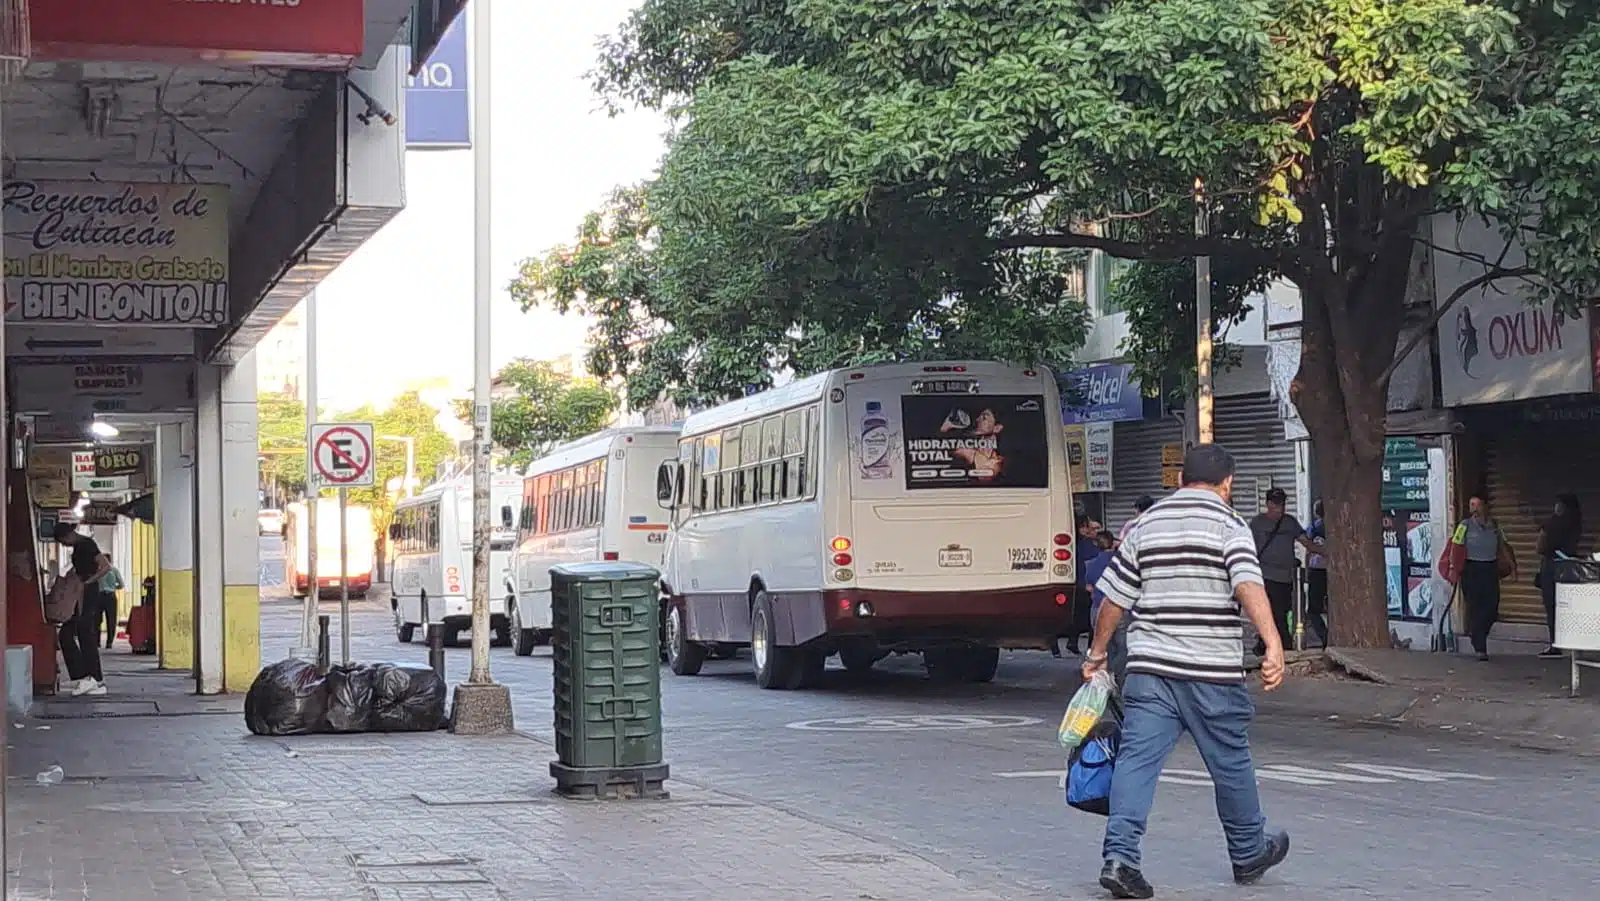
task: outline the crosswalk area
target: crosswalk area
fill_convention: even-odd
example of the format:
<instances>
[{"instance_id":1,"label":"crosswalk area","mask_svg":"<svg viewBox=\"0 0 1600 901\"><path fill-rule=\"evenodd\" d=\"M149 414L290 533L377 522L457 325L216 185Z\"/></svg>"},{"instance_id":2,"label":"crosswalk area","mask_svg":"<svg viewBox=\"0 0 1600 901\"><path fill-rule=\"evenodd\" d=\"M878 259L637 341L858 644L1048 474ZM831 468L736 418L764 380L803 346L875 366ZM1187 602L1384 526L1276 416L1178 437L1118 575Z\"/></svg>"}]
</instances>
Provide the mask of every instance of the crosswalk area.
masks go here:
<instances>
[{"instance_id":1,"label":"crosswalk area","mask_svg":"<svg viewBox=\"0 0 1600 901\"><path fill-rule=\"evenodd\" d=\"M1315 787L1343 785L1374 785L1404 783L1433 784L1452 782L1493 782L1495 777L1458 771L1438 770L1360 762L1341 762L1325 766L1313 767L1291 764L1263 764L1256 767L1257 782L1273 782ZM1168 767L1162 773L1160 781L1167 784L1200 787L1211 787L1210 775L1203 769ZM1063 769L1049 770L1000 772L992 774L1001 779L1055 779L1059 785L1064 784L1065 773Z\"/></svg>"}]
</instances>

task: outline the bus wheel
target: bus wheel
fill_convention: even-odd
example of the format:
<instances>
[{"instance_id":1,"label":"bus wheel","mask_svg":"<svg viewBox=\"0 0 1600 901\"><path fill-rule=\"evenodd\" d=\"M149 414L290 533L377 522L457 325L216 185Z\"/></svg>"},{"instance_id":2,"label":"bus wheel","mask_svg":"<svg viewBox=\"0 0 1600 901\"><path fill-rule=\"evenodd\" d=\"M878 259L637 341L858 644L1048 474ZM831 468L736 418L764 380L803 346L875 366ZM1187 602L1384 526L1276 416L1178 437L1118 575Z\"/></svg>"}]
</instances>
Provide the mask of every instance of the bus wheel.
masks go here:
<instances>
[{"instance_id":1,"label":"bus wheel","mask_svg":"<svg viewBox=\"0 0 1600 901\"><path fill-rule=\"evenodd\" d=\"M994 680L998 664L999 649L986 647L966 648L934 648L923 652L924 664L931 678L945 682L963 682L984 683Z\"/></svg>"},{"instance_id":2,"label":"bus wheel","mask_svg":"<svg viewBox=\"0 0 1600 901\"><path fill-rule=\"evenodd\" d=\"M779 646L776 641L775 620L770 596L764 591L758 591L752 610L752 661L758 687L765 689L778 689L791 690L798 687L804 674L801 648Z\"/></svg>"},{"instance_id":3,"label":"bus wheel","mask_svg":"<svg viewBox=\"0 0 1600 901\"><path fill-rule=\"evenodd\" d=\"M538 635L537 630L523 627L520 620L520 611L514 600L508 598L508 609L512 632L515 641L513 653L517 656L530 656L538 643Z\"/></svg>"},{"instance_id":4,"label":"bus wheel","mask_svg":"<svg viewBox=\"0 0 1600 901\"><path fill-rule=\"evenodd\" d=\"M693 676L700 672L707 655L706 647L687 639L682 607L669 605L664 626L666 639L665 646L668 664L673 674L681 676Z\"/></svg>"},{"instance_id":5,"label":"bus wheel","mask_svg":"<svg viewBox=\"0 0 1600 901\"><path fill-rule=\"evenodd\" d=\"M997 647L972 648L968 653L966 678L968 682L979 683L985 683L992 682L996 676L1000 652Z\"/></svg>"},{"instance_id":6,"label":"bus wheel","mask_svg":"<svg viewBox=\"0 0 1600 901\"><path fill-rule=\"evenodd\" d=\"M407 623L398 626L397 633L398 640L402 643L410 643L414 640L416 625Z\"/></svg>"},{"instance_id":7,"label":"bus wheel","mask_svg":"<svg viewBox=\"0 0 1600 901\"><path fill-rule=\"evenodd\" d=\"M848 672L859 675L870 672L881 657L876 648L866 642L846 642L839 647L839 655L842 664Z\"/></svg>"}]
</instances>

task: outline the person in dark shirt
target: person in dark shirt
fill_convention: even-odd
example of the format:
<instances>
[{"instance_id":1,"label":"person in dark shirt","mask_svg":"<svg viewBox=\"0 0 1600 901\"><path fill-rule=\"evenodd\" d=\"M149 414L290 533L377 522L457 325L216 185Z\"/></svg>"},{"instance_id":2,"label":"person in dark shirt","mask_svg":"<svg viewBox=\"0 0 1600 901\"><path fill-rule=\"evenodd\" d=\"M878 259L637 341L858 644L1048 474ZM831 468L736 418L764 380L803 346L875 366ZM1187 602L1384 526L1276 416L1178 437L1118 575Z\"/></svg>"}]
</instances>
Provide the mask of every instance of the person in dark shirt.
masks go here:
<instances>
[{"instance_id":1,"label":"person in dark shirt","mask_svg":"<svg viewBox=\"0 0 1600 901\"><path fill-rule=\"evenodd\" d=\"M1540 590L1545 611L1550 642L1546 649L1538 655L1542 658L1560 658L1563 654L1555 645L1556 584L1554 574L1554 564L1562 558L1575 556L1582 537L1582 520L1581 507L1576 495L1562 494L1557 497L1551 517L1542 525L1537 546L1541 564L1535 579Z\"/></svg>"},{"instance_id":2,"label":"person in dark shirt","mask_svg":"<svg viewBox=\"0 0 1600 901\"><path fill-rule=\"evenodd\" d=\"M62 625L59 640L70 681L68 689L73 696L104 695L107 691L99 651L99 632L104 613L104 600L99 581L111 570L110 561L91 537L79 533L73 524L59 523L54 532L55 541L71 551L71 571L62 578L78 578L83 584L82 602L75 616Z\"/></svg>"},{"instance_id":3,"label":"person in dark shirt","mask_svg":"<svg viewBox=\"0 0 1600 901\"><path fill-rule=\"evenodd\" d=\"M1101 553L1096 540L1102 529L1101 524L1086 513L1076 515L1075 527L1077 535L1074 549L1077 586L1074 594L1073 623L1068 645L1069 651L1075 655L1081 654L1080 637L1087 633L1092 633L1092 622L1090 618L1090 610L1092 605L1091 584L1087 579L1087 566Z\"/></svg>"}]
</instances>

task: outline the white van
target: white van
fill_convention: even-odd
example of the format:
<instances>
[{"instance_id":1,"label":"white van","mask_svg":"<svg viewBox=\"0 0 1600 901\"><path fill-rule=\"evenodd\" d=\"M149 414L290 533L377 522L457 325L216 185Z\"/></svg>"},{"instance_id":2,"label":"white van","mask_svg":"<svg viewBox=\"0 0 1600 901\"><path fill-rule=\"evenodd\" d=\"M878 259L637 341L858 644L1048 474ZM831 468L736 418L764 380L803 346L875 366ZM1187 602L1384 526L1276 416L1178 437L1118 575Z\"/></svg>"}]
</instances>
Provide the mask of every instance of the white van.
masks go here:
<instances>
[{"instance_id":1,"label":"white van","mask_svg":"<svg viewBox=\"0 0 1600 901\"><path fill-rule=\"evenodd\" d=\"M430 488L397 504L390 530L392 605L399 641L411 642L418 628L437 621L443 625L445 643L456 644L460 633L471 628L472 486L469 475ZM521 505L521 480L499 474L492 479L490 514L492 527L489 606L495 646L510 645L511 635L502 598L496 588L503 580L515 541L515 532L504 524L506 519L514 522Z\"/></svg>"},{"instance_id":2,"label":"white van","mask_svg":"<svg viewBox=\"0 0 1600 901\"><path fill-rule=\"evenodd\" d=\"M662 567L667 654L674 673L692 676L712 650L749 644L757 682L762 688L794 688L817 681L829 655L837 653L848 670L863 671L891 652L920 652L931 675L986 683L994 677L1000 648L1048 648L1071 627L1074 577L1073 514L1060 401L1051 372L986 362L874 365L819 374L691 416L683 425L677 460L661 467L657 496L674 516Z\"/></svg>"},{"instance_id":3,"label":"white van","mask_svg":"<svg viewBox=\"0 0 1600 901\"><path fill-rule=\"evenodd\" d=\"M558 564L603 561L627 561L659 567L670 521L655 499L655 482L660 464L677 456L677 429L656 427L630 427L608 430L562 445L530 466L521 486L521 514L516 548L505 587L516 654L526 656L549 638L552 622L550 567Z\"/></svg>"}]
</instances>

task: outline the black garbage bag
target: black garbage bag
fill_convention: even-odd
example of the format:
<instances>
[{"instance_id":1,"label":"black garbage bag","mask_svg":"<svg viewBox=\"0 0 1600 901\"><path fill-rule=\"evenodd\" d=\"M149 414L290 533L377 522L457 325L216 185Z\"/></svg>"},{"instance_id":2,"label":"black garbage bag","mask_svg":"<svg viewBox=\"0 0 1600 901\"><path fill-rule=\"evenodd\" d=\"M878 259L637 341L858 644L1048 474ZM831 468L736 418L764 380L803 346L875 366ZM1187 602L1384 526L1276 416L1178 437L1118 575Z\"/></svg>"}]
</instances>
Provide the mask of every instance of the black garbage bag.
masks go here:
<instances>
[{"instance_id":1,"label":"black garbage bag","mask_svg":"<svg viewBox=\"0 0 1600 901\"><path fill-rule=\"evenodd\" d=\"M1591 584L1600 583L1600 562L1586 559L1569 558L1552 561L1550 565L1552 575L1556 584Z\"/></svg>"},{"instance_id":2,"label":"black garbage bag","mask_svg":"<svg viewBox=\"0 0 1600 901\"><path fill-rule=\"evenodd\" d=\"M391 664L378 664L374 666L372 710L369 726L373 731L390 732L427 732L437 730L444 721L447 692L446 682L430 668Z\"/></svg>"},{"instance_id":3,"label":"black garbage bag","mask_svg":"<svg viewBox=\"0 0 1600 901\"><path fill-rule=\"evenodd\" d=\"M327 731L338 733L356 733L369 731L373 708L375 668L371 665L359 664L348 667L338 667L331 669L325 678L327 689L327 706L326 715Z\"/></svg>"},{"instance_id":4,"label":"black garbage bag","mask_svg":"<svg viewBox=\"0 0 1600 901\"><path fill-rule=\"evenodd\" d=\"M326 730L327 687L313 663L298 659L287 659L264 667L253 682L246 696L244 709L247 728L252 734L277 736L310 734Z\"/></svg>"}]
</instances>

